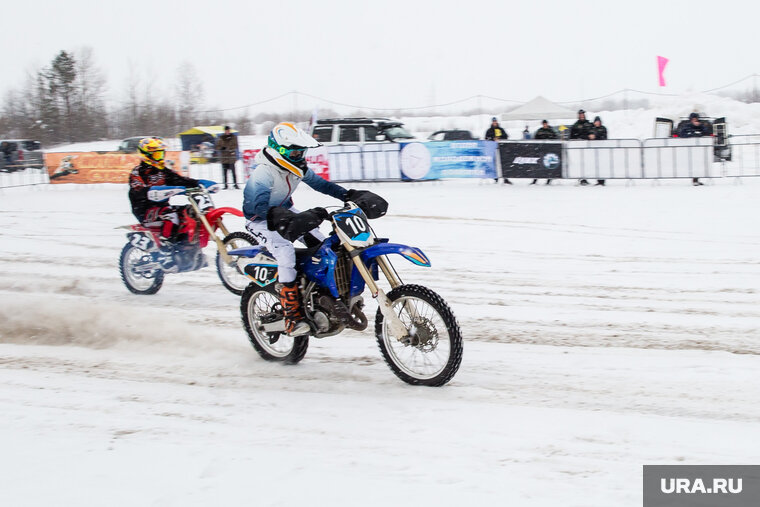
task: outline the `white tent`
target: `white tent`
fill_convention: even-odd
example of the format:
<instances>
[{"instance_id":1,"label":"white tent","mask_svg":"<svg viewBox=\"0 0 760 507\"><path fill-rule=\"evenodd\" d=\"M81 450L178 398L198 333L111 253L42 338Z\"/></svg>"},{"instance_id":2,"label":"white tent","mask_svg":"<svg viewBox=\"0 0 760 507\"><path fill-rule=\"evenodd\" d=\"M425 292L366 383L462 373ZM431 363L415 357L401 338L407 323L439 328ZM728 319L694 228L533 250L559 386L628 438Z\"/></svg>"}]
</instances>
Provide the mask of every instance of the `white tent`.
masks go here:
<instances>
[{"instance_id":1,"label":"white tent","mask_svg":"<svg viewBox=\"0 0 760 507\"><path fill-rule=\"evenodd\" d=\"M570 119L576 117L576 112L556 104L541 96L539 96L508 113L504 113L500 116L502 121L517 120Z\"/></svg>"}]
</instances>

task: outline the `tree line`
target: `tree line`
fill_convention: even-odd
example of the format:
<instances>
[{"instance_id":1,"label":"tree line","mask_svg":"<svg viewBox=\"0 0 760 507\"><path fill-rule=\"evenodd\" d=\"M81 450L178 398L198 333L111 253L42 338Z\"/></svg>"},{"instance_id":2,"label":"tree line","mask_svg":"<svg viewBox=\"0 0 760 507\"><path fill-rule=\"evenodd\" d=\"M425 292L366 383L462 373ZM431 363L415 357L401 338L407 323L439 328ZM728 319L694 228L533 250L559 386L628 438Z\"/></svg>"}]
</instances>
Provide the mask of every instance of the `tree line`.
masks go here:
<instances>
[{"instance_id":1,"label":"tree line","mask_svg":"<svg viewBox=\"0 0 760 507\"><path fill-rule=\"evenodd\" d=\"M146 79L131 69L120 102L107 105L108 84L104 71L96 64L91 47L74 52L62 50L45 66L27 74L22 86L6 91L0 103L0 138L37 139L45 145L122 138L139 135L175 136L179 132L196 125L231 123L243 134L252 133L253 123L246 111L226 116L203 111L204 97L203 86L192 64L184 63L177 67L173 90L163 93L152 86L152 79Z\"/></svg>"}]
</instances>

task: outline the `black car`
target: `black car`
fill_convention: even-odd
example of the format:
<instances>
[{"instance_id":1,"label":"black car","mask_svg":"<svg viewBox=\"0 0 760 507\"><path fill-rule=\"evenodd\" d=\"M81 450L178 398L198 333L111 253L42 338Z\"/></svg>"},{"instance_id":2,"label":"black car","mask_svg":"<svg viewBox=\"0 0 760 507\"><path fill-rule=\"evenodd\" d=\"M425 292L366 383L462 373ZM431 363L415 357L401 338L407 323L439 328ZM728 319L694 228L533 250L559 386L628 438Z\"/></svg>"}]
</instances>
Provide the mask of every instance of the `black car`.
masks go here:
<instances>
[{"instance_id":1,"label":"black car","mask_svg":"<svg viewBox=\"0 0 760 507\"><path fill-rule=\"evenodd\" d=\"M477 140L469 130L453 129L448 130L440 130L435 132L428 136L428 140L435 141L445 141L468 140Z\"/></svg>"}]
</instances>

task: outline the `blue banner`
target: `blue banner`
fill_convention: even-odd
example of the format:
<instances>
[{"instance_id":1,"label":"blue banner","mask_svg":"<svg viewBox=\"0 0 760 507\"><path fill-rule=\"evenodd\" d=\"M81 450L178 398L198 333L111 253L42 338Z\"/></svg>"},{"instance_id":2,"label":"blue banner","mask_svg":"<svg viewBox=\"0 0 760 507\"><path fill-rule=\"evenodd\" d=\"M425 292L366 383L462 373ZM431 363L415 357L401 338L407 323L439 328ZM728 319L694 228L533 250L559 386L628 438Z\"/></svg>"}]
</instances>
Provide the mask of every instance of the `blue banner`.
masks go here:
<instances>
[{"instance_id":1,"label":"blue banner","mask_svg":"<svg viewBox=\"0 0 760 507\"><path fill-rule=\"evenodd\" d=\"M495 163L497 143L492 141L476 141L449 141L401 143L400 164L403 179L410 180L427 180L445 178L498 178Z\"/></svg>"}]
</instances>

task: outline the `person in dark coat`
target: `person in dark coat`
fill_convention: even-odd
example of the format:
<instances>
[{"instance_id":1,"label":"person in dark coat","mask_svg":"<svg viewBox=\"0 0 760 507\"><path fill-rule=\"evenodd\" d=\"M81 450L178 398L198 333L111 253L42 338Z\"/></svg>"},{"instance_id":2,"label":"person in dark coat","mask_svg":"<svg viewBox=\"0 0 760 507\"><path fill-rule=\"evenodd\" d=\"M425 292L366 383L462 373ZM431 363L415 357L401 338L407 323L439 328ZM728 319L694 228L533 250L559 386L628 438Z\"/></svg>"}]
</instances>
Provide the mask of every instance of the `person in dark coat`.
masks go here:
<instances>
[{"instance_id":1,"label":"person in dark coat","mask_svg":"<svg viewBox=\"0 0 760 507\"><path fill-rule=\"evenodd\" d=\"M606 127L602 125L601 117L597 116L594 119L593 124L589 132L589 140L607 140L608 136ZM598 186L605 186L605 179L599 179L596 184Z\"/></svg>"},{"instance_id":2,"label":"person in dark coat","mask_svg":"<svg viewBox=\"0 0 760 507\"><path fill-rule=\"evenodd\" d=\"M485 135L485 139L493 141L503 140L507 140L509 137L506 131L500 125L497 118L493 116L492 121L490 128L486 131Z\"/></svg>"},{"instance_id":3,"label":"person in dark coat","mask_svg":"<svg viewBox=\"0 0 760 507\"><path fill-rule=\"evenodd\" d=\"M496 141L503 140L507 140L509 137L506 131L500 125L497 118L493 116L491 126L486 132L485 135L485 140ZM513 184L509 179L505 178L504 181L505 184Z\"/></svg>"},{"instance_id":4,"label":"person in dark coat","mask_svg":"<svg viewBox=\"0 0 760 507\"><path fill-rule=\"evenodd\" d=\"M570 135L570 140L588 140L590 131L593 125L586 119L585 110L581 109L578 112L578 120L572 125ZM588 185L588 181L585 179L579 179L579 185Z\"/></svg>"},{"instance_id":5,"label":"person in dark coat","mask_svg":"<svg viewBox=\"0 0 760 507\"><path fill-rule=\"evenodd\" d=\"M681 126L678 132L678 137L684 138L709 136L713 134L711 125L707 122L701 121L698 113L694 112L689 115L689 122ZM693 178L693 186L700 186L704 184L698 180L699 178Z\"/></svg>"},{"instance_id":6,"label":"person in dark coat","mask_svg":"<svg viewBox=\"0 0 760 507\"><path fill-rule=\"evenodd\" d=\"M225 126L223 134L218 139L216 143L215 149L219 151L223 172L224 189L228 188L227 172L231 170L234 188L239 189L236 178L235 165L238 158L238 146L237 137L231 131L230 126Z\"/></svg>"},{"instance_id":7,"label":"person in dark coat","mask_svg":"<svg viewBox=\"0 0 760 507\"><path fill-rule=\"evenodd\" d=\"M534 139L539 140L547 140L558 139L559 137L557 133L549 124L547 120L542 120L542 127L536 130L534 135ZM546 185L550 185L552 180L547 178ZM532 185L537 183L537 179L534 179L531 184Z\"/></svg>"}]
</instances>

